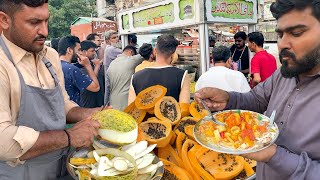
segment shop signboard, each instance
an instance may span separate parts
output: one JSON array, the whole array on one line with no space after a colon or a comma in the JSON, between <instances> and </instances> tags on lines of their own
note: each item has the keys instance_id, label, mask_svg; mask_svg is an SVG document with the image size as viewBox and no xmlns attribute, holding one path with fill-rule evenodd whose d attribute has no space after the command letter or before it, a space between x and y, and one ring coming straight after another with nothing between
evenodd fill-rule
<instances>
[{"instance_id":1,"label":"shop signboard","mask_svg":"<svg viewBox=\"0 0 320 180\"><path fill-rule=\"evenodd\" d=\"M218 22L229 23L227 22L234 23L242 23L253 24L257 23L257 1L255 0L206 0L206 5L207 9L206 16L208 22Z\"/></svg>"},{"instance_id":2,"label":"shop signboard","mask_svg":"<svg viewBox=\"0 0 320 180\"><path fill-rule=\"evenodd\" d=\"M154 32L178 27L182 27L190 25L194 25L200 21L196 11L196 7L199 3L198 0L165 0L162 1L133 9L122 11L118 13L119 26L119 30L120 34L126 34L144 32Z\"/></svg>"},{"instance_id":3,"label":"shop signboard","mask_svg":"<svg viewBox=\"0 0 320 180\"><path fill-rule=\"evenodd\" d=\"M271 2L267 3L265 3L264 6L263 16L263 20L266 20L264 21L269 20L275 20L275 19L272 14L270 10Z\"/></svg>"}]
</instances>

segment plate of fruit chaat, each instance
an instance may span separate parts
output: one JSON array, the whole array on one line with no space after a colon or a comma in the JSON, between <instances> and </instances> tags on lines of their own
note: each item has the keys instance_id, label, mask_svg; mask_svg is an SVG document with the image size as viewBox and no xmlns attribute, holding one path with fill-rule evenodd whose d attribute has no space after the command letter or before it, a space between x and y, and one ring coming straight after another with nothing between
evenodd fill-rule
<instances>
[{"instance_id":1,"label":"plate of fruit chaat","mask_svg":"<svg viewBox=\"0 0 320 180\"><path fill-rule=\"evenodd\" d=\"M262 114L256 112L245 110L225 110L213 114L213 117L219 121L225 123L225 126L216 124L212 120L204 119L198 121L193 130L196 141L203 146L207 148L218 152L230 154L243 154L255 152L260 151L268 147L273 144L276 140L279 134L279 130L276 123L270 124L270 118Z\"/></svg>"}]
</instances>

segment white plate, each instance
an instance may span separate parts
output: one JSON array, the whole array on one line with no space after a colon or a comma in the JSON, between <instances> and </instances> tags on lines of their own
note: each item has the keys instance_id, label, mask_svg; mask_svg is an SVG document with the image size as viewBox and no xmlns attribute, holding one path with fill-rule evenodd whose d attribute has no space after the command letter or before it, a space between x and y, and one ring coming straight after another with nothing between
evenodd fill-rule
<instances>
[{"instance_id":1,"label":"white plate","mask_svg":"<svg viewBox=\"0 0 320 180\"><path fill-rule=\"evenodd\" d=\"M236 149L223 146L219 144L215 144L210 142L205 141L203 137L198 130L199 125L209 120L201 120L199 121L198 121L193 130L194 136L197 142L203 146L209 149L214 151L228 154L232 154L236 155L243 154L251 153L260 151L268 147L274 143L279 135L279 130L276 124L274 122L273 126L268 125L268 129L272 128L275 132L273 135L272 139L269 143L261 145L262 146L256 147L252 147L248 149ZM262 114L256 112L244 110L232 110L233 111L237 111L254 113L261 117L261 121L264 121L269 122L269 117L266 116ZM214 113L213 117L217 114L222 113L229 112L230 110L225 110L227 111L222 111Z\"/></svg>"}]
</instances>

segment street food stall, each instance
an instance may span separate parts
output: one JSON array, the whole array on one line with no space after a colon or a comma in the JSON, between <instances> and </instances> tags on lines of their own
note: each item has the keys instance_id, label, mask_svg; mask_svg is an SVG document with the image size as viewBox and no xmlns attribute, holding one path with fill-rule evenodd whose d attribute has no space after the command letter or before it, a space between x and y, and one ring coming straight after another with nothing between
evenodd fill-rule
<instances>
[{"instance_id":1,"label":"street food stall","mask_svg":"<svg viewBox=\"0 0 320 180\"><path fill-rule=\"evenodd\" d=\"M178 54L183 56L181 64L188 64L191 60L195 61L191 64L199 68L198 71L201 74L207 71L209 67L209 43L208 39L209 35L209 25L217 23L227 23L244 24L249 25L249 31L254 31L254 26L257 22L257 1L253 0L164 0L126 9L119 11L117 15L119 31L120 35L124 36L122 39L124 45L127 44L125 36L132 33L139 34L149 34L154 33L175 32L179 29L183 29L187 31L193 31L186 36L180 31L181 36L174 34L180 41L179 37L185 38L184 39L182 46L178 48ZM194 39L198 41L192 45L185 43L186 41L195 42ZM197 33L196 37L192 36Z\"/></svg>"}]
</instances>

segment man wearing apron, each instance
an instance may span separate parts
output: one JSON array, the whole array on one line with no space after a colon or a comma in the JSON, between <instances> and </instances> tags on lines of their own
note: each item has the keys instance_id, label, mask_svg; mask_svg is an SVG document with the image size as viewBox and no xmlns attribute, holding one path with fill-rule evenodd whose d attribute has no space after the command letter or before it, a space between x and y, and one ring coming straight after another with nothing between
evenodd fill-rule
<instances>
[{"instance_id":1,"label":"man wearing apron","mask_svg":"<svg viewBox=\"0 0 320 180\"><path fill-rule=\"evenodd\" d=\"M90 145L97 134L97 130L100 126L98 122L93 121L88 118L95 112L102 108L90 109L79 108L75 103L70 101L64 88L63 75L58 55L53 49L44 46L45 39L48 35L48 29L47 22L49 17L48 4L46 0L32 1L19 1L3 0L0 4L0 23L3 33L0 38L0 135L1 139L0 144L0 180L49 180L62 178L66 172L63 165L69 146L72 146L76 148ZM64 130L67 121L68 122L77 124L68 130Z\"/></svg>"}]
</instances>

